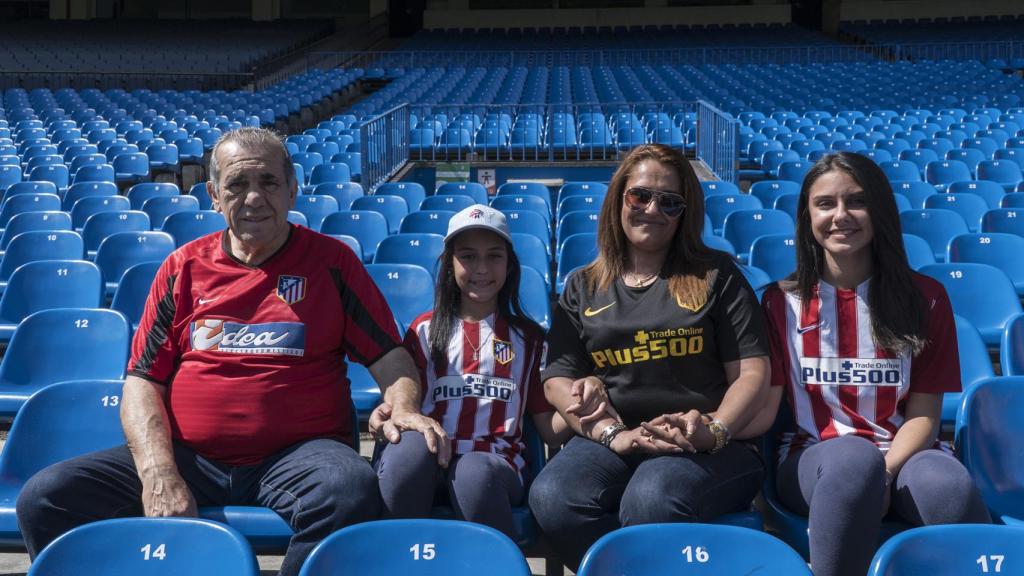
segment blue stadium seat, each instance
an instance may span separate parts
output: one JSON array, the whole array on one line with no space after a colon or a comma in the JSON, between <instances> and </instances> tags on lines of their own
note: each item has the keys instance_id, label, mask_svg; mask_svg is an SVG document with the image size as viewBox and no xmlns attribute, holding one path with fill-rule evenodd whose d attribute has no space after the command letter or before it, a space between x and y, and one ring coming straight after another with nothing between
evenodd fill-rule
<instances>
[{"instance_id":1,"label":"blue stadium seat","mask_svg":"<svg viewBox=\"0 0 1024 576\"><path fill-rule=\"evenodd\" d=\"M747 194L717 194L708 196L705 201L705 211L711 219L714 233L720 236L724 223L725 219L729 214L738 210L750 210L761 209L764 207L759 199L755 196Z\"/></svg>"},{"instance_id":2,"label":"blue stadium seat","mask_svg":"<svg viewBox=\"0 0 1024 576\"><path fill-rule=\"evenodd\" d=\"M959 214L950 210L942 209L924 209L920 210L910 210L900 213L901 223L904 233L919 236L927 242L931 248L936 262L944 262L949 241L956 235L969 233L968 227L963 217Z\"/></svg>"},{"instance_id":3,"label":"blue stadium seat","mask_svg":"<svg viewBox=\"0 0 1024 576\"><path fill-rule=\"evenodd\" d=\"M5 191L12 184L22 181L22 171L20 166L0 165L0 190Z\"/></svg>"},{"instance_id":4,"label":"blue stadium seat","mask_svg":"<svg viewBox=\"0 0 1024 576\"><path fill-rule=\"evenodd\" d=\"M894 161L883 162L879 165L883 171L891 182L912 182L921 180L921 172L915 164L909 161L903 160L896 160Z\"/></svg>"},{"instance_id":5,"label":"blue stadium seat","mask_svg":"<svg viewBox=\"0 0 1024 576\"><path fill-rule=\"evenodd\" d=\"M735 249L730 242L723 237L711 234L706 234L701 238L706 246L712 249L721 251L735 257L736 253Z\"/></svg>"},{"instance_id":6,"label":"blue stadium seat","mask_svg":"<svg viewBox=\"0 0 1024 576\"><path fill-rule=\"evenodd\" d=\"M0 458L0 546L10 549L23 549L24 545L15 515L15 502L22 487L34 473L52 464L93 451L112 447L125 443L119 417L122 382L118 380L102 381L65 381L44 387L30 396L18 410ZM40 344L40 353L51 354L58 351L51 345L45 346L47 334L37 334ZM54 355L53 363L67 364L65 355ZM127 357L127 335L123 335L125 353ZM31 355L32 351L23 349L21 353ZM108 337L107 342L115 341Z\"/></svg>"},{"instance_id":7,"label":"blue stadium seat","mask_svg":"<svg viewBox=\"0 0 1024 576\"><path fill-rule=\"evenodd\" d=\"M30 194L19 194L5 199L0 210L0 228L6 228L13 217L27 212L46 212L53 213L61 210L61 202L58 195L46 193L34 193Z\"/></svg>"},{"instance_id":8,"label":"blue stadium seat","mask_svg":"<svg viewBox=\"0 0 1024 576\"><path fill-rule=\"evenodd\" d=\"M12 196L22 194L58 194L58 189L55 183L43 181L37 181L33 182L20 182L13 184L7 188L3 195L4 200Z\"/></svg>"},{"instance_id":9,"label":"blue stadium seat","mask_svg":"<svg viewBox=\"0 0 1024 576\"><path fill-rule=\"evenodd\" d=\"M705 196L706 197L725 194L732 195L740 194L739 188L734 184L730 182L720 181L701 181L701 186Z\"/></svg>"},{"instance_id":10,"label":"blue stadium seat","mask_svg":"<svg viewBox=\"0 0 1024 576\"><path fill-rule=\"evenodd\" d=\"M129 335L127 322L119 312L102 309L59 308L39 311L25 318L16 330L0 365L0 414L6 417L14 416L29 397L40 389L53 383L74 380L119 380L123 378L128 355ZM6 456L0 455L0 469Z\"/></svg>"},{"instance_id":11,"label":"blue stadium seat","mask_svg":"<svg viewBox=\"0 0 1024 576\"><path fill-rule=\"evenodd\" d=\"M1024 315L1018 315L1010 319L1005 326L1000 348L1000 355L1001 375L1006 376L1024 376Z\"/></svg>"},{"instance_id":12,"label":"blue stadium seat","mask_svg":"<svg viewBox=\"0 0 1024 576\"><path fill-rule=\"evenodd\" d=\"M946 194L937 194L927 197L925 203L925 209L943 209L955 212L962 216L970 232L980 231L981 219L988 209L986 201L980 196L973 194Z\"/></svg>"},{"instance_id":13,"label":"blue stadium seat","mask_svg":"<svg viewBox=\"0 0 1024 576\"><path fill-rule=\"evenodd\" d=\"M360 184L351 182L344 183L325 183L315 186L312 193L315 195L328 195L334 197L338 204L339 210L350 210L352 202L356 199L364 195L363 190Z\"/></svg>"},{"instance_id":14,"label":"blue stadium seat","mask_svg":"<svg viewBox=\"0 0 1024 576\"><path fill-rule=\"evenodd\" d=\"M144 152L149 160L150 174L166 173L167 172L175 174L180 173L181 167L181 163L177 146L173 144L164 144L154 143L146 147Z\"/></svg>"},{"instance_id":15,"label":"blue stadium seat","mask_svg":"<svg viewBox=\"0 0 1024 576\"><path fill-rule=\"evenodd\" d=\"M142 211L148 214L151 226L155 230L161 230L166 220L169 216L177 213L186 212L194 213L200 211L199 201L194 197L190 195L179 195L167 197L153 197L143 203Z\"/></svg>"},{"instance_id":16,"label":"blue stadium seat","mask_svg":"<svg viewBox=\"0 0 1024 576\"><path fill-rule=\"evenodd\" d=\"M913 209L923 209L927 197L937 193L935 187L925 182L915 181L900 181L891 183L894 192L902 195L908 199Z\"/></svg>"},{"instance_id":17,"label":"blue stadium seat","mask_svg":"<svg viewBox=\"0 0 1024 576\"><path fill-rule=\"evenodd\" d=\"M960 367L962 391L965 391L981 380L994 376L993 366L986 346L976 328L967 319L955 314L958 354ZM955 426L956 416L961 402L962 392L943 394L941 421L943 431L952 431Z\"/></svg>"},{"instance_id":18,"label":"blue stadium seat","mask_svg":"<svg viewBox=\"0 0 1024 576\"><path fill-rule=\"evenodd\" d=\"M930 264L919 269L921 273L931 276L943 284L952 303L954 313L962 316L977 328L987 346L994 348L1000 344L1006 322L1014 316L1022 312L1021 305L1009 277L999 269L986 264L968 263Z\"/></svg>"},{"instance_id":19,"label":"blue stadium seat","mask_svg":"<svg viewBox=\"0 0 1024 576\"><path fill-rule=\"evenodd\" d=\"M180 191L177 185L169 183L161 183L148 182L136 184L129 189L126 194L131 204L132 210L142 210L144 203L150 199L156 197L172 197L180 195Z\"/></svg>"},{"instance_id":20,"label":"blue stadium seat","mask_svg":"<svg viewBox=\"0 0 1024 576\"><path fill-rule=\"evenodd\" d=\"M547 202L543 199L532 195L510 195L496 196L491 200L491 207L506 213L510 211L532 211L537 213L549 221L552 216L551 209Z\"/></svg>"},{"instance_id":21,"label":"blue stadium seat","mask_svg":"<svg viewBox=\"0 0 1024 576\"><path fill-rule=\"evenodd\" d=\"M339 211L337 200L331 196L327 195L305 194L301 194L296 197L294 210L298 211L305 215L307 220L307 226L314 231L320 231L323 221L328 215Z\"/></svg>"},{"instance_id":22,"label":"blue stadium seat","mask_svg":"<svg viewBox=\"0 0 1024 576\"><path fill-rule=\"evenodd\" d=\"M200 211L176 213L169 215L163 224L162 231L168 233L174 238L176 247L180 247L193 240L211 233L218 232L226 228L226 221L220 213L209 210L198 210Z\"/></svg>"},{"instance_id":23,"label":"blue stadium seat","mask_svg":"<svg viewBox=\"0 0 1024 576\"><path fill-rule=\"evenodd\" d=\"M44 549L34 561L28 572L33 576L72 573L88 576L111 574L136 574L142 576L173 576L184 574L199 576L218 576L224 574L243 576L258 576L260 572L255 555L243 536L232 528L219 523L193 518L116 518L82 525L60 536ZM81 562L84 557L92 558L88 563Z\"/></svg>"},{"instance_id":24,"label":"blue stadium seat","mask_svg":"<svg viewBox=\"0 0 1024 576\"><path fill-rule=\"evenodd\" d=\"M419 210L439 210L450 211L456 213L475 204L475 202L471 196L456 194L441 195L429 196L423 199L419 205Z\"/></svg>"},{"instance_id":25,"label":"blue stadium seat","mask_svg":"<svg viewBox=\"0 0 1024 576\"><path fill-rule=\"evenodd\" d=\"M5 286L12 273L20 266L28 262L39 260L79 260L83 258L84 254L82 239L80 235L69 230L29 230L17 234L7 247L6 251L0 264L0 289Z\"/></svg>"},{"instance_id":26,"label":"blue stadium seat","mask_svg":"<svg viewBox=\"0 0 1024 576\"><path fill-rule=\"evenodd\" d=\"M776 199L783 194L790 193L799 194L800 190L800 184L786 180L776 180L772 181L763 181L752 183L749 193L760 200L763 207L773 207Z\"/></svg>"},{"instance_id":27,"label":"blue stadium seat","mask_svg":"<svg viewBox=\"0 0 1024 576\"><path fill-rule=\"evenodd\" d=\"M324 164L325 160L319 153L314 153L301 152L291 155L292 164L300 166L303 177L297 182L300 186L308 184L308 180L314 168L319 165Z\"/></svg>"},{"instance_id":28,"label":"blue stadium seat","mask_svg":"<svg viewBox=\"0 0 1024 576\"><path fill-rule=\"evenodd\" d=\"M385 298L399 327L399 333L403 334L417 317L424 312L433 308L434 302L434 280L429 270L420 265L408 263L374 263L366 266L367 271Z\"/></svg>"},{"instance_id":29,"label":"blue stadium seat","mask_svg":"<svg viewBox=\"0 0 1024 576\"><path fill-rule=\"evenodd\" d=\"M677 523L632 526L612 531L593 544L584 557L577 574L581 576L609 576L627 574L758 574L786 576L812 575L804 559L782 541L761 531L726 525Z\"/></svg>"},{"instance_id":30,"label":"blue stadium seat","mask_svg":"<svg viewBox=\"0 0 1024 576\"><path fill-rule=\"evenodd\" d=\"M919 270L922 266L936 263L933 251L926 240L913 234L903 234L903 242L909 266L915 270Z\"/></svg>"},{"instance_id":31,"label":"blue stadium seat","mask_svg":"<svg viewBox=\"0 0 1024 576\"><path fill-rule=\"evenodd\" d=\"M1001 198L999 208L1024 208L1024 194L1019 188L1017 192L1006 194Z\"/></svg>"},{"instance_id":32,"label":"blue stadium seat","mask_svg":"<svg viewBox=\"0 0 1024 576\"><path fill-rule=\"evenodd\" d=\"M343 234L335 234L330 236L346 245L356 256L362 262L362 249L358 240L351 236Z\"/></svg>"},{"instance_id":33,"label":"blue stadium seat","mask_svg":"<svg viewBox=\"0 0 1024 576\"><path fill-rule=\"evenodd\" d=\"M467 195L473 198L475 203L487 205L489 201L486 188L481 184L474 182L447 182L437 187L436 192L437 195L445 195L450 194Z\"/></svg>"},{"instance_id":34,"label":"blue stadium seat","mask_svg":"<svg viewBox=\"0 0 1024 576\"><path fill-rule=\"evenodd\" d=\"M957 160L966 164L973 175L977 176L977 168L978 164L986 159L984 153L978 149L970 148L960 148L947 151L945 160Z\"/></svg>"},{"instance_id":35,"label":"blue stadium seat","mask_svg":"<svg viewBox=\"0 0 1024 576\"><path fill-rule=\"evenodd\" d=\"M62 201L62 209L65 211L72 211L77 201L83 198L97 196L104 196L108 197L117 195L117 187L113 183L95 182L85 182L72 184L67 191Z\"/></svg>"},{"instance_id":36,"label":"blue stadium seat","mask_svg":"<svg viewBox=\"0 0 1024 576\"><path fill-rule=\"evenodd\" d=\"M1024 409L1024 376L1003 376L982 381L965 391L961 407L957 417L956 443L960 459L970 473L992 515L993 520L1020 528L1024 523L1024 459L1020 450L1020 415ZM1019 540L1014 549L1021 549Z\"/></svg>"},{"instance_id":37,"label":"blue stadium seat","mask_svg":"<svg viewBox=\"0 0 1024 576\"><path fill-rule=\"evenodd\" d=\"M976 195L985 200L987 207L992 209L1000 207L1000 203L1006 194L1001 186L995 182L984 180L978 180L976 181L959 181L951 183L947 190L948 193L953 194L968 193Z\"/></svg>"},{"instance_id":38,"label":"blue stadium seat","mask_svg":"<svg viewBox=\"0 0 1024 576\"><path fill-rule=\"evenodd\" d=\"M957 181L972 180L972 174L966 163L955 160L943 160L928 164L926 168L926 181L936 187L939 192L944 192L949 184Z\"/></svg>"},{"instance_id":39,"label":"blue stadium seat","mask_svg":"<svg viewBox=\"0 0 1024 576\"><path fill-rule=\"evenodd\" d=\"M872 561L869 576L914 576L926 574L933 576L955 576L966 574L997 572L1012 574L1019 573L1015 554L1024 543L1024 527L991 525L931 525L912 529L893 537L879 548Z\"/></svg>"},{"instance_id":40,"label":"blue stadium seat","mask_svg":"<svg viewBox=\"0 0 1024 576\"><path fill-rule=\"evenodd\" d=\"M982 220L982 232L1002 232L1015 234L1024 238L1024 212L1016 209L1008 208L1001 208L999 209L989 210L984 216Z\"/></svg>"},{"instance_id":41,"label":"blue stadium seat","mask_svg":"<svg viewBox=\"0 0 1024 576\"><path fill-rule=\"evenodd\" d=\"M440 257L444 249L444 241L441 235L425 233L405 233L388 236L381 241L377 248L373 264L392 263L416 264L429 271L432 277L436 277Z\"/></svg>"},{"instance_id":42,"label":"blue stadium seat","mask_svg":"<svg viewBox=\"0 0 1024 576\"><path fill-rule=\"evenodd\" d=\"M149 216L144 212L137 210L130 210L126 211L111 211L101 212L89 217L83 227L82 234L87 256L91 259L95 259L95 254L103 240L114 233L132 231L147 231L152 228Z\"/></svg>"},{"instance_id":43,"label":"blue stadium seat","mask_svg":"<svg viewBox=\"0 0 1024 576\"><path fill-rule=\"evenodd\" d=\"M335 155L330 160L331 163L343 163L349 167L350 177L351 181L356 182L361 182L361 152L350 152L346 151Z\"/></svg>"},{"instance_id":44,"label":"blue stadium seat","mask_svg":"<svg viewBox=\"0 0 1024 576\"><path fill-rule=\"evenodd\" d=\"M49 182L54 184L58 189L63 190L67 189L70 179L68 168L63 164L54 164L50 165L35 166L30 171L29 181L38 182Z\"/></svg>"},{"instance_id":45,"label":"blue stadium seat","mask_svg":"<svg viewBox=\"0 0 1024 576\"><path fill-rule=\"evenodd\" d=\"M364 262L368 263L373 261L378 245L389 234L387 222L380 212L366 210L353 210L349 211L342 211L326 216L321 228L321 233L334 235L339 234L350 235L358 240L362 249Z\"/></svg>"},{"instance_id":46,"label":"blue stadium seat","mask_svg":"<svg viewBox=\"0 0 1024 576\"><path fill-rule=\"evenodd\" d=\"M28 262L15 269L0 300L0 342L9 342L21 320L37 311L55 308L97 308L101 306L101 278L99 270L94 264L79 260L42 260Z\"/></svg>"},{"instance_id":47,"label":"blue stadium seat","mask_svg":"<svg viewBox=\"0 0 1024 576\"><path fill-rule=\"evenodd\" d=\"M811 169L813 162L804 160L784 162L778 166L778 180L790 181L798 183L802 183L806 175Z\"/></svg>"},{"instance_id":48,"label":"blue stadium seat","mask_svg":"<svg viewBox=\"0 0 1024 576\"><path fill-rule=\"evenodd\" d=\"M424 188L421 184L414 182L387 182L380 185L375 192L376 195L384 195L397 196L403 198L406 202L409 211L412 212L420 208L421 204L426 197L426 193Z\"/></svg>"},{"instance_id":49,"label":"blue stadium seat","mask_svg":"<svg viewBox=\"0 0 1024 576\"><path fill-rule=\"evenodd\" d=\"M150 177L149 170L149 159L144 153L132 153L120 154L114 157L112 163L115 175L115 182L119 184L123 183L127 184L132 183L148 181Z\"/></svg>"},{"instance_id":50,"label":"blue stadium seat","mask_svg":"<svg viewBox=\"0 0 1024 576\"><path fill-rule=\"evenodd\" d=\"M566 182L559 190L557 197L559 203L564 199L568 197L577 195L590 196L604 196L607 190L607 185L595 182Z\"/></svg>"},{"instance_id":51,"label":"blue stadium seat","mask_svg":"<svg viewBox=\"0 0 1024 576\"><path fill-rule=\"evenodd\" d=\"M422 576L474 576L483 573L493 576L530 576L530 570L516 543L496 530L479 524L450 520L417 519L413 520L384 520L353 525L334 533L319 544L305 561L299 576L334 576L338 566L345 566L346 571L356 574L377 571L393 574L412 573Z\"/></svg>"},{"instance_id":52,"label":"blue stadium seat","mask_svg":"<svg viewBox=\"0 0 1024 576\"><path fill-rule=\"evenodd\" d=\"M365 196L354 200L351 206L351 211L374 211L380 213L386 220L389 234L394 234L398 233L402 219L408 214L409 210L404 199L393 196L375 196Z\"/></svg>"},{"instance_id":53,"label":"blue stadium seat","mask_svg":"<svg viewBox=\"0 0 1024 576\"><path fill-rule=\"evenodd\" d=\"M598 213L600 210L604 199L603 196L576 195L564 198L560 201L556 210L555 221L559 221L562 217L571 212L584 211L588 211Z\"/></svg>"},{"instance_id":54,"label":"blue stadium seat","mask_svg":"<svg viewBox=\"0 0 1024 576\"><path fill-rule=\"evenodd\" d=\"M781 280L785 278L796 270L796 258L795 237L790 234L774 234L761 236L754 241L750 249L749 264L764 271L773 282Z\"/></svg>"},{"instance_id":55,"label":"blue stadium seat","mask_svg":"<svg viewBox=\"0 0 1024 576\"><path fill-rule=\"evenodd\" d=\"M947 262L955 263L960 262L970 262L988 264L998 268L1008 275L1019 297L1024 295L1024 239L1013 234L999 233L977 233L956 236L949 243L947 258Z\"/></svg>"},{"instance_id":56,"label":"blue stadium seat","mask_svg":"<svg viewBox=\"0 0 1024 576\"><path fill-rule=\"evenodd\" d=\"M313 186L325 183L343 183L352 181L352 176L348 164L337 162L330 162L314 166L308 177L308 185Z\"/></svg>"},{"instance_id":57,"label":"blue stadium seat","mask_svg":"<svg viewBox=\"0 0 1024 576\"><path fill-rule=\"evenodd\" d=\"M401 233L431 233L443 236L447 234L449 220L457 213L449 210L421 210L410 213L403 219L399 231Z\"/></svg>"},{"instance_id":58,"label":"blue stadium seat","mask_svg":"<svg viewBox=\"0 0 1024 576\"><path fill-rule=\"evenodd\" d=\"M167 232L143 231L128 231L115 233L105 238L99 246L95 260L103 275L107 296L112 296L118 285L125 271L136 264L151 261L162 262L175 248L174 240Z\"/></svg>"},{"instance_id":59,"label":"blue stadium seat","mask_svg":"<svg viewBox=\"0 0 1024 576\"><path fill-rule=\"evenodd\" d=\"M129 267L123 275L113 295L110 308L120 312L125 315L133 334L138 327L151 286L161 263L154 261L140 263Z\"/></svg>"},{"instance_id":60,"label":"blue stadium seat","mask_svg":"<svg viewBox=\"0 0 1024 576\"><path fill-rule=\"evenodd\" d=\"M524 312L545 330L550 329L551 312L550 295L550 283L542 277L542 273L531 266L522 265L519 292L520 302Z\"/></svg>"},{"instance_id":61,"label":"blue stadium seat","mask_svg":"<svg viewBox=\"0 0 1024 576\"><path fill-rule=\"evenodd\" d=\"M596 233L598 228L598 213L593 211L578 211L568 213L562 216L556 227L556 254L560 248L566 237L579 233Z\"/></svg>"},{"instance_id":62,"label":"blue stadium seat","mask_svg":"<svg viewBox=\"0 0 1024 576\"><path fill-rule=\"evenodd\" d=\"M978 163L978 180L984 180L993 181L1001 185L1006 192L1013 192L1021 181L1024 180L1020 166L1016 162L1009 160L986 160Z\"/></svg>"},{"instance_id":63,"label":"blue stadium seat","mask_svg":"<svg viewBox=\"0 0 1024 576\"><path fill-rule=\"evenodd\" d=\"M750 247L758 237L768 234L795 234L795 227L792 218L783 211L770 209L760 210L739 210L731 213L726 217L723 228L723 235L734 247L741 262L746 262L749 254Z\"/></svg>"},{"instance_id":64,"label":"blue stadium seat","mask_svg":"<svg viewBox=\"0 0 1024 576\"><path fill-rule=\"evenodd\" d=\"M594 260L598 254L596 233L580 233L568 237L564 239L558 253L557 262L556 285L556 294L561 294L566 278L570 272L579 267L587 264Z\"/></svg>"},{"instance_id":65,"label":"blue stadium seat","mask_svg":"<svg viewBox=\"0 0 1024 576\"><path fill-rule=\"evenodd\" d=\"M539 273L547 286L551 288L551 259L543 242L532 234L511 232L514 249L521 265L533 268Z\"/></svg>"}]
</instances>

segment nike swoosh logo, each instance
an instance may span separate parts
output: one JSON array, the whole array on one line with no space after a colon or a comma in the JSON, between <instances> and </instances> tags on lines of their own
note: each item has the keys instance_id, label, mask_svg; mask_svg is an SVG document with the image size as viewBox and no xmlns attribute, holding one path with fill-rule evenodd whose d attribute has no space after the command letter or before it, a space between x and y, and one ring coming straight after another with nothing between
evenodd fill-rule
<instances>
[{"instance_id":1,"label":"nike swoosh logo","mask_svg":"<svg viewBox=\"0 0 1024 576\"><path fill-rule=\"evenodd\" d=\"M798 334L804 334L820 327L820 322L806 326L802 327L797 327Z\"/></svg>"},{"instance_id":2,"label":"nike swoosh logo","mask_svg":"<svg viewBox=\"0 0 1024 576\"><path fill-rule=\"evenodd\" d=\"M589 306L586 310L585 308L584 314L586 317L590 317L594 316L615 305L616 302L612 302L612 303L600 308L596 310L592 310Z\"/></svg>"},{"instance_id":3,"label":"nike swoosh logo","mask_svg":"<svg viewBox=\"0 0 1024 576\"><path fill-rule=\"evenodd\" d=\"M200 298L198 299L198 303L200 306L218 299L220 297L215 297L213 298L207 298L209 299Z\"/></svg>"}]
</instances>

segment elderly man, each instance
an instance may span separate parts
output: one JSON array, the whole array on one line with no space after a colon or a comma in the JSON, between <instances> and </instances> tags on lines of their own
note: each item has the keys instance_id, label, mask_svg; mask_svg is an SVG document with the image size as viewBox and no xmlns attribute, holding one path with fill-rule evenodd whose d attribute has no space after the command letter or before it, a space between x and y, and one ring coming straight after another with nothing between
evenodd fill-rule
<instances>
[{"instance_id":1,"label":"elderly man","mask_svg":"<svg viewBox=\"0 0 1024 576\"><path fill-rule=\"evenodd\" d=\"M297 184L288 152L273 131L245 128L225 134L213 149L207 188L215 209L224 215L229 228L187 244L168 257L156 275L133 346L124 388L121 419L128 445L79 457L44 469L28 482L17 503L18 521L33 558L46 544L73 527L96 520L128 516L195 516L198 507L213 505L254 505L271 507L295 530L279 573L296 575L305 557L320 540L343 526L377 518L380 505L375 473L346 442L355 431L344 356L368 366L394 411L395 429L423 431L443 466L448 462L448 440L438 423L419 414L419 386L413 361L402 348L388 306L356 256L341 243L286 221L297 195Z\"/></svg>"}]
</instances>

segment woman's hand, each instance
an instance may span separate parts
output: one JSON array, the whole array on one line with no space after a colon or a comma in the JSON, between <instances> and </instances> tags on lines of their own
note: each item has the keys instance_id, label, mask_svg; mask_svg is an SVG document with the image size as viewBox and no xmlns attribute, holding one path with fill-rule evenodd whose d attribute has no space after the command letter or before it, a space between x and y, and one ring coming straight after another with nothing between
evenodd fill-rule
<instances>
[{"instance_id":1,"label":"woman's hand","mask_svg":"<svg viewBox=\"0 0 1024 576\"><path fill-rule=\"evenodd\" d=\"M603 383L600 379L594 376L589 376L584 378L573 381L570 390L574 403L566 408L566 413L571 414L578 417L581 425L591 424L609 416L617 419L618 415L612 407Z\"/></svg>"},{"instance_id":2,"label":"woman's hand","mask_svg":"<svg viewBox=\"0 0 1024 576\"><path fill-rule=\"evenodd\" d=\"M630 430L624 430L614 437L610 447L616 454L623 455L637 453L643 453L659 455L664 454L682 454L685 450L676 445L648 435L641 426Z\"/></svg>"},{"instance_id":3,"label":"woman's hand","mask_svg":"<svg viewBox=\"0 0 1024 576\"><path fill-rule=\"evenodd\" d=\"M715 445L716 439L705 423L700 412L695 410L684 413L665 414L654 419L650 422L640 424L645 432L652 437L674 445L688 452L705 452L711 450Z\"/></svg>"}]
</instances>

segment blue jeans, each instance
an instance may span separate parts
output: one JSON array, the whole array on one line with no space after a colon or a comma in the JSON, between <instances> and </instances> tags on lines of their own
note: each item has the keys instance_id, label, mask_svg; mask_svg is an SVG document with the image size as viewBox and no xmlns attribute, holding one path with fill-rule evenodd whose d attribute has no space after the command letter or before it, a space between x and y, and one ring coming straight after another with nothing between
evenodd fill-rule
<instances>
[{"instance_id":1,"label":"blue jeans","mask_svg":"<svg viewBox=\"0 0 1024 576\"><path fill-rule=\"evenodd\" d=\"M816 576L861 576L867 572L876 549L882 518L882 510L885 493L885 457L875 444L864 438L847 435L821 442L789 454L779 466L776 485L779 498L786 507L808 517L811 566ZM989 513L967 470L954 457L939 450L927 449L915 453L904 465L891 486L889 516L901 519L915 526L960 523L991 523Z\"/></svg>"},{"instance_id":2,"label":"blue jeans","mask_svg":"<svg viewBox=\"0 0 1024 576\"><path fill-rule=\"evenodd\" d=\"M759 490L764 476L764 464L755 449L744 442L733 442L714 455L704 453L657 456L635 455L623 457L593 441L576 436L545 467L534 481L529 494L530 507L547 540L566 565L575 571L588 548L602 536L620 527L651 523L708 521L723 514L749 509L752 500Z\"/></svg>"},{"instance_id":3,"label":"blue jeans","mask_svg":"<svg viewBox=\"0 0 1024 576\"><path fill-rule=\"evenodd\" d=\"M331 439L315 439L289 447L256 465L232 467L206 459L176 442L173 447L177 467L199 506L245 505L269 507L285 519L294 531L280 570L281 575L297 575L304 560L320 540L346 525L377 519L380 507L376 477L371 468L350 446ZM34 475L20 493L16 508L18 521L32 559L50 542L68 530L87 523L110 518L142 516L141 485L132 457L126 445L82 456L52 465Z\"/></svg>"}]
</instances>

